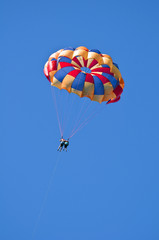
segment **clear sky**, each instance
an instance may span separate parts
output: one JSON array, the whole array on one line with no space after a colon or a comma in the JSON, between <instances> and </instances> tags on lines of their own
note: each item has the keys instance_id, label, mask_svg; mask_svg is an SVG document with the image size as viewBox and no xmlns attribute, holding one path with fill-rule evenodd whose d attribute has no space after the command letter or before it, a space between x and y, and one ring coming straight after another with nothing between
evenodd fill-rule
<instances>
[{"instance_id":1,"label":"clear sky","mask_svg":"<svg viewBox=\"0 0 159 240\"><path fill-rule=\"evenodd\" d=\"M75 1L39 1L16 1L1 1L0 13L1 23L1 52L0 63L1 69L0 92L0 103L1 107L0 128L1 135L0 142L0 240L30 240L32 236L53 169L59 156L57 149L60 136L49 83L43 73L43 67L50 54L62 48L70 46L75 47L83 45L90 49L97 48L103 53L109 54L118 65L125 81L125 88L121 99L118 103L110 105L99 115L92 120L86 127L71 139L68 153L62 153L47 196L33 239L38 240L142 240L159 240L159 234L159 139L158 135L159 131L158 95L159 83L158 75L159 35L158 29L159 17L158 13L159 5L158 1L116 1L106 1L102 0L94 1L85 0Z\"/></svg>"}]
</instances>

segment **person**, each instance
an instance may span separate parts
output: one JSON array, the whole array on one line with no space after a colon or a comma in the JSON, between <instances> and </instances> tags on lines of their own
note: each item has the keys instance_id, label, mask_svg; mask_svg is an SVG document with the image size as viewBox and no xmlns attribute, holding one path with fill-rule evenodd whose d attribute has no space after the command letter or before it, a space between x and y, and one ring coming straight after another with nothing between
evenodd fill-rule
<instances>
[{"instance_id":1,"label":"person","mask_svg":"<svg viewBox=\"0 0 159 240\"><path fill-rule=\"evenodd\" d=\"M60 151L61 152L63 148L63 152L65 149L67 153L67 148L69 144L69 139L67 140L63 139L63 136L60 140L60 144L57 150L58 151Z\"/></svg>"},{"instance_id":2,"label":"person","mask_svg":"<svg viewBox=\"0 0 159 240\"><path fill-rule=\"evenodd\" d=\"M58 151L60 151L61 152L63 148L65 140L64 141L63 136L60 140L60 144L57 150Z\"/></svg>"},{"instance_id":3,"label":"person","mask_svg":"<svg viewBox=\"0 0 159 240\"><path fill-rule=\"evenodd\" d=\"M64 149L67 153L67 148L69 145L69 138L68 140L64 140L64 146L63 151Z\"/></svg>"}]
</instances>

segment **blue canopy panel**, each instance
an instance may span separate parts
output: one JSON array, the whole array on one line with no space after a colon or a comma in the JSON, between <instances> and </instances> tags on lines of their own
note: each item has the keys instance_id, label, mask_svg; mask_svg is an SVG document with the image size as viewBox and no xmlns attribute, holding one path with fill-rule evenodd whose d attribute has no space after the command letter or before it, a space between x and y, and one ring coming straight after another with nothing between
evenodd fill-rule
<instances>
[{"instance_id":1,"label":"blue canopy panel","mask_svg":"<svg viewBox=\"0 0 159 240\"><path fill-rule=\"evenodd\" d=\"M66 75L70 72L76 69L72 67L66 67L64 68L63 68L57 71L54 76L56 79L62 83L63 80Z\"/></svg>"},{"instance_id":2,"label":"blue canopy panel","mask_svg":"<svg viewBox=\"0 0 159 240\"><path fill-rule=\"evenodd\" d=\"M115 78L111 75L107 73L102 73L102 75L106 77L111 83L113 87L114 90L119 84L119 82L120 81L116 80L116 78Z\"/></svg>"},{"instance_id":3,"label":"blue canopy panel","mask_svg":"<svg viewBox=\"0 0 159 240\"><path fill-rule=\"evenodd\" d=\"M72 47L68 47L63 49L64 50L70 50L74 51L76 49Z\"/></svg>"},{"instance_id":4,"label":"blue canopy panel","mask_svg":"<svg viewBox=\"0 0 159 240\"><path fill-rule=\"evenodd\" d=\"M72 63L71 62L72 60L71 59L66 57L61 56L59 57L58 58L57 63L62 62Z\"/></svg>"},{"instance_id":5,"label":"blue canopy panel","mask_svg":"<svg viewBox=\"0 0 159 240\"><path fill-rule=\"evenodd\" d=\"M93 76L94 82L94 95L104 95L104 87L102 82L97 76Z\"/></svg>"},{"instance_id":6,"label":"blue canopy panel","mask_svg":"<svg viewBox=\"0 0 159 240\"><path fill-rule=\"evenodd\" d=\"M86 74L82 72L80 72L75 78L72 84L71 88L72 88L79 91L83 91L83 89L86 77Z\"/></svg>"},{"instance_id":7,"label":"blue canopy panel","mask_svg":"<svg viewBox=\"0 0 159 240\"><path fill-rule=\"evenodd\" d=\"M101 52L97 49L92 49L88 51L91 52L95 52L99 54L101 54Z\"/></svg>"}]
</instances>

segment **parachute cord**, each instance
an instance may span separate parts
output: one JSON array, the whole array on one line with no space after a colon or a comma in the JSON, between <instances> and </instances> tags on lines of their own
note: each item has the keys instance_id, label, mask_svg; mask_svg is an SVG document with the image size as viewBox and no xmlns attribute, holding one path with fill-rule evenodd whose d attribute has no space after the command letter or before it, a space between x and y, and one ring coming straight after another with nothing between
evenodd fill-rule
<instances>
[{"instance_id":1,"label":"parachute cord","mask_svg":"<svg viewBox=\"0 0 159 240\"><path fill-rule=\"evenodd\" d=\"M71 132L70 136L71 136L73 132L77 129L80 124L81 126L81 122L83 117L88 110L91 105L91 101L90 101L84 111L85 112L82 112L84 107L84 104L82 105L79 115L77 119L78 119L77 124L76 122ZM86 103L86 98L85 101Z\"/></svg>"},{"instance_id":2,"label":"parachute cord","mask_svg":"<svg viewBox=\"0 0 159 240\"><path fill-rule=\"evenodd\" d=\"M64 121L65 117L64 119L65 111L65 105L67 101L64 100L66 100L65 93L66 90L62 89L59 89L56 93L57 105L59 113L60 122L61 122L62 135L64 135L64 126L63 126L65 122Z\"/></svg>"},{"instance_id":3,"label":"parachute cord","mask_svg":"<svg viewBox=\"0 0 159 240\"><path fill-rule=\"evenodd\" d=\"M73 137L74 135L88 124L88 122L91 122L89 121L95 117L95 116L99 114L100 111L104 109L105 108L102 108L97 111L96 110L91 114L90 114L84 122L75 130L69 138L69 139Z\"/></svg>"},{"instance_id":4,"label":"parachute cord","mask_svg":"<svg viewBox=\"0 0 159 240\"><path fill-rule=\"evenodd\" d=\"M63 134L60 121L59 116L57 105L55 93L54 91L54 87L50 87L53 88L53 91L51 88L51 91L53 98L56 112L58 123L61 136L62 138Z\"/></svg>"},{"instance_id":5,"label":"parachute cord","mask_svg":"<svg viewBox=\"0 0 159 240\"><path fill-rule=\"evenodd\" d=\"M67 124L68 118L68 112L66 107L65 107L62 121L63 125L63 135L65 130L65 129L67 125L66 122ZM67 92L67 96L66 101L64 104L68 105L68 103L70 98L70 94L71 93Z\"/></svg>"},{"instance_id":6,"label":"parachute cord","mask_svg":"<svg viewBox=\"0 0 159 240\"><path fill-rule=\"evenodd\" d=\"M37 228L39 224L41 217L42 214L47 200L50 189L52 182L54 176L57 168L58 163L60 159L61 154L58 154L57 159L56 157L56 162L52 170L49 181L47 187L43 200L43 202L42 202L40 210L36 221L35 224L32 234L31 240L33 240L35 236Z\"/></svg>"},{"instance_id":7,"label":"parachute cord","mask_svg":"<svg viewBox=\"0 0 159 240\"><path fill-rule=\"evenodd\" d=\"M87 125L88 123L97 113L95 113L90 116L88 117L90 118L88 118L75 130L70 137L71 138L79 131Z\"/></svg>"}]
</instances>

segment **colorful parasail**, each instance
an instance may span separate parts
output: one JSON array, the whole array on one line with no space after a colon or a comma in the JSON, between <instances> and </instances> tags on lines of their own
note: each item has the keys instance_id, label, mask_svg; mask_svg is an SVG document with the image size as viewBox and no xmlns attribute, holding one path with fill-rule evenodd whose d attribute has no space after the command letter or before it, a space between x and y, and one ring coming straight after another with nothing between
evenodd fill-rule
<instances>
[{"instance_id":1,"label":"colorful parasail","mask_svg":"<svg viewBox=\"0 0 159 240\"><path fill-rule=\"evenodd\" d=\"M65 89L70 93L74 93L81 97L87 97L93 101L96 101L100 103L105 102L109 103L116 102L119 100L124 88L124 82L120 72L117 64L113 62L112 58L106 54L102 54L99 50L95 49L90 50L85 47L79 47L75 48L69 47L60 50L52 54L49 58L45 65L44 69L44 73L47 78L51 83L51 85L56 87L60 89Z\"/></svg>"}]
</instances>

